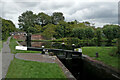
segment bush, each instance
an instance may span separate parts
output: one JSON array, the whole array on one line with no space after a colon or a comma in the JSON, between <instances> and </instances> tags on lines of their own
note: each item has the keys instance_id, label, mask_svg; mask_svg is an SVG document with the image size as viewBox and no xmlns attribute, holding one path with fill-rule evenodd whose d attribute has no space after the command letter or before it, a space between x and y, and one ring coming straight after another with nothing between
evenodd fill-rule
<instances>
[{"instance_id":1,"label":"bush","mask_svg":"<svg viewBox=\"0 0 120 80\"><path fill-rule=\"evenodd\" d=\"M66 39L67 44L70 45L74 44L77 45L79 43L80 39L78 38L70 37Z\"/></svg>"},{"instance_id":2,"label":"bush","mask_svg":"<svg viewBox=\"0 0 120 80\"><path fill-rule=\"evenodd\" d=\"M76 48L77 46L78 48L80 39L79 38L69 37L64 40L65 44L65 49L71 49L69 50L73 49L72 46L72 44L75 44Z\"/></svg>"}]
</instances>

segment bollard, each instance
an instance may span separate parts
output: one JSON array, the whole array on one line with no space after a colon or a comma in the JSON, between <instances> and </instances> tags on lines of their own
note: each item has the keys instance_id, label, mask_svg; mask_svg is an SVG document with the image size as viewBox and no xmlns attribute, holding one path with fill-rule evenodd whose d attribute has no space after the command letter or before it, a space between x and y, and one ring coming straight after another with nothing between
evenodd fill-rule
<instances>
[{"instance_id":1,"label":"bollard","mask_svg":"<svg viewBox=\"0 0 120 80\"><path fill-rule=\"evenodd\" d=\"M76 44L72 44L73 51L74 51L75 45Z\"/></svg>"},{"instance_id":2,"label":"bollard","mask_svg":"<svg viewBox=\"0 0 120 80\"><path fill-rule=\"evenodd\" d=\"M43 50L42 49L42 54L45 54L44 46L42 46Z\"/></svg>"},{"instance_id":3,"label":"bollard","mask_svg":"<svg viewBox=\"0 0 120 80\"><path fill-rule=\"evenodd\" d=\"M96 58L100 57L99 56L97 51L96 54Z\"/></svg>"},{"instance_id":4,"label":"bollard","mask_svg":"<svg viewBox=\"0 0 120 80\"><path fill-rule=\"evenodd\" d=\"M65 43L63 41L62 46L63 52L65 48Z\"/></svg>"}]
</instances>

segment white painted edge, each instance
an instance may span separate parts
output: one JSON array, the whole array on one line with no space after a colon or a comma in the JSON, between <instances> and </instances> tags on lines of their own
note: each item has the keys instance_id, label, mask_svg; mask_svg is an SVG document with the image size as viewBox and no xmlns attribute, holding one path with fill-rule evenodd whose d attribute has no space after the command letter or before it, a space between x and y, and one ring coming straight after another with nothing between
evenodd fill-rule
<instances>
[{"instance_id":1,"label":"white painted edge","mask_svg":"<svg viewBox=\"0 0 120 80\"><path fill-rule=\"evenodd\" d=\"M23 46L16 46L15 49L18 50L27 50L27 47Z\"/></svg>"}]
</instances>

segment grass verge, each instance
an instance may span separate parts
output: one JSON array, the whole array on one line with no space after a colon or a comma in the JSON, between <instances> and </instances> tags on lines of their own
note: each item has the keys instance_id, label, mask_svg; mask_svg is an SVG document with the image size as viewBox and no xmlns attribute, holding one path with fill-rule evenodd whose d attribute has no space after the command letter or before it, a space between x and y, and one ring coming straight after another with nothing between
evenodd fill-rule
<instances>
[{"instance_id":1,"label":"grass verge","mask_svg":"<svg viewBox=\"0 0 120 80\"><path fill-rule=\"evenodd\" d=\"M41 51L29 51L21 50L17 50L16 51L15 46L18 46L18 44L17 44L15 39L11 38L9 46L11 50L11 53L15 53L13 54L20 53L41 53Z\"/></svg>"},{"instance_id":2,"label":"grass verge","mask_svg":"<svg viewBox=\"0 0 120 80\"><path fill-rule=\"evenodd\" d=\"M101 61L106 64L113 67L118 69L118 63L119 65L118 61L119 63L118 59L119 61L119 57L116 53L117 49L117 47L83 47L82 50L83 54L84 54L96 59L97 60ZM96 57L96 52L98 52L99 56L98 58L94 58Z\"/></svg>"},{"instance_id":3,"label":"grass verge","mask_svg":"<svg viewBox=\"0 0 120 80\"><path fill-rule=\"evenodd\" d=\"M44 63L32 61L28 61L17 59L15 58L11 63L9 67L8 72L6 76L6 78L66 78L60 67L55 63Z\"/></svg>"}]
</instances>

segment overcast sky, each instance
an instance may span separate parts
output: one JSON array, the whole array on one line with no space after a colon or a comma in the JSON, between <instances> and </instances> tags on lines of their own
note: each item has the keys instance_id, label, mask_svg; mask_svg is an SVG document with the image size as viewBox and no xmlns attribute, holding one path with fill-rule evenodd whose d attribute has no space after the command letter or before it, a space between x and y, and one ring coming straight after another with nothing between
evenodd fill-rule
<instances>
[{"instance_id":1,"label":"overcast sky","mask_svg":"<svg viewBox=\"0 0 120 80\"><path fill-rule=\"evenodd\" d=\"M50 15L52 15L53 12L62 12L64 14L66 22L67 21L71 21L75 20L80 21L88 21L95 24L96 27L101 27L106 24L117 24L118 22L118 1L120 0L19 0L21 1L16 0L12 0L4 1L6 0L1 0L0 7L1 11L0 16L1 14L2 18L8 19L13 21L13 23L17 26L15 27L19 27L18 24L18 18L21 14L27 10L30 10L37 14L37 13L42 12L44 12Z\"/></svg>"}]
</instances>

